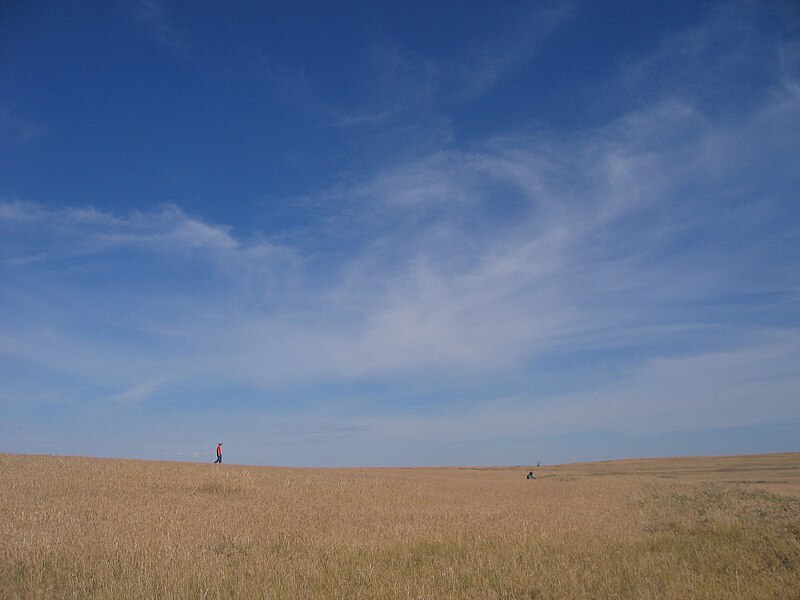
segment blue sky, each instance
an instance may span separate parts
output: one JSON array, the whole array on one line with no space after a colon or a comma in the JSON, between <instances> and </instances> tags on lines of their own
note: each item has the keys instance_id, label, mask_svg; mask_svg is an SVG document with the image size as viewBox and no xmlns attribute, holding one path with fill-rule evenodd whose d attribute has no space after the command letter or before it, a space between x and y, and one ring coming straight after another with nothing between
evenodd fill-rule
<instances>
[{"instance_id":1,"label":"blue sky","mask_svg":"<svg viewBox=\"0 0 800 600\"><path fill-rule=\"evenodd\" d=\"M224 441L228 462L301 466L482 464L529 464L644 456L800 451L800 10L795 2L643 2L376 3L210 3L122 0L117 2L5 3L0 15L0 451L211 461L216 442Z\"/></svg>"}]
</instances>

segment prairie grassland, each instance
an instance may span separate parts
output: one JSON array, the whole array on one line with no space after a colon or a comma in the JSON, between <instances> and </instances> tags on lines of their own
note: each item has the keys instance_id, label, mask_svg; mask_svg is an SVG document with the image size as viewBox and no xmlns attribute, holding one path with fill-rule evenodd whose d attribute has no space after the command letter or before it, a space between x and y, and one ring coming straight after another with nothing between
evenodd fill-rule
<instances>
[{"instance_id":1,"label":"prairie grassland","mask_svg":"<svg viewBox=\"0 0 800 600\"><path fill-rule=\"evenodd\" d=\"M526 468L298 469L15 455L1 454L0 465L0 597L5 598L499 598L771 599L800 597L800 454L618 461L538 468L536 480L525 480Z\"/></svg>"}]
</instances>

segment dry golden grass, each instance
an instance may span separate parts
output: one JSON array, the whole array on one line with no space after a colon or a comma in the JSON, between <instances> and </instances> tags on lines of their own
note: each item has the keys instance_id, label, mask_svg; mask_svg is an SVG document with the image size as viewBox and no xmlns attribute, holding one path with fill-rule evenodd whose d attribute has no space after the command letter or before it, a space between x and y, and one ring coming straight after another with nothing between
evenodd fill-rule
<instances>
[{"instance_id":1,"label":"dry golden grass","mask_svg":"<svg viewBox=\"0 0 800 600\"><path fill-rule=\"evenodd\" d=\"M0 598L527 598L720 598L800 598L800 454L622 461L539 468L536 481L525 480L526 468L294 469L13 455L0 455Z\"/></svg>"}]
</instances>

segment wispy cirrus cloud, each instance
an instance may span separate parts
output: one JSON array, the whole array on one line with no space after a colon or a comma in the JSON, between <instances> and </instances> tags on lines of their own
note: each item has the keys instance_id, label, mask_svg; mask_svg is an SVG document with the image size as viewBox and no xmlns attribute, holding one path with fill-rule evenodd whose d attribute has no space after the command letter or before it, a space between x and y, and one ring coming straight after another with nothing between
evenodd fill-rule
<instances>
[{"instance_id":1,"label":"wispy cirrus cloud","mask_svg":"<svg viewBox=\"0 0 800 600\"><path fill-rule=\"evenodd\" d=\"M573 2L561 2L553 4L528 5L511 12L499 38L478 40L469 48L458 62L445 63L440 71L446 74L441 83L442 92L446 94L456 94L465 97L479 96L492 88L498 81L531 61L539 50L557 29L565 24L578 12Z\"/></svg>"},{"instance_id":2,"label":"wispy cirrus cloud","mask_svg":"<svg viewBox=\"0 0 800 600\"><path fill-rule=\"evenodd\" d=\"M384 39L374 44L360 80L365 82L361 97L362 105L354 112L351 106L346 112L329 107L337 116L335 123L340 126L391 126L399 132L412 126L413 121L423 120L414 129L416 136L425 135L426 130L436 129L443 140L450 134L446 105L472 101L486 93L501 80L533 59L536 53L557 28L569 20L575 11L571 1L547 5L507 7L498 19L502 24L479 36L468 36L448 54L433 56L412 48L398 40Z\"/></svg>"},{"instance_id":3,"label":"wispy cirrus cloud","mask_svg":"<svg viewBox=\"0 0 800 600\"><path fill-rule=\"evenodd\" d=\"M26 114L18 110L12 108L0 103L0 130L10 134L20 142L26 143L41 137L45 131L45 127Z\"/></svg>"},{"instance_id":4,"label":"wispy cirrus cloud","mask_svg":"<svg viewBox=\"0 0 800 600\"><path fill-rule=\"evenodd\" d=\"M26 242L35 244L40 241L40 235L45 232L60 238L59 251L53 258L64 258L72 254L93 254L124 246L162 252L185 252L208 251L212 257L218 255L228 259L235 258L270 257L292 260L291 252L259 238L244 242L235 238L227 226L211 224L189 216L175 205L167 205L159 210L147 213L135 211L123 216L100 211L92 207L49 208L33 202L5 201L0 203L0 222L20 233L19 243L16 247L25 246ZM15 257L8 257L8 261L15 261Z\"/></svg>"},{"instance_id":5,"label":"wispy cirrus cloud","mask_svg":"<svg viewBox=\"0 0 800 600\"><path fill-rule=\"evenodd\" d=\"M155 0L127 0L125 5L126 11L141 27L144 32L149 36L153 43L168 49L177 56L184 59L190 55L190 47L186 40L171 23L161 3Z\"/></svg>"}]
</instances>

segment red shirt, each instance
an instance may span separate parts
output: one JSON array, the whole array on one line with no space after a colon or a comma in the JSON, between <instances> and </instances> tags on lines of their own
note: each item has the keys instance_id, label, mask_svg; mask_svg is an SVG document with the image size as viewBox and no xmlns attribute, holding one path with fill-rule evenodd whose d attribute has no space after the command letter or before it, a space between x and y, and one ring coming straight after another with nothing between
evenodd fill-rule
<instances>
[{"instance_id":1,"label":"red shirt","mask_svg":"<svg viewBox=\"0 0 800 600\"><path fill-rule=\"evenodd\" d=\"M220 456L222 453L222 447L221 449L222 444L218 444L216 451L218 456Z\"/></svg>"}]
</instances>

